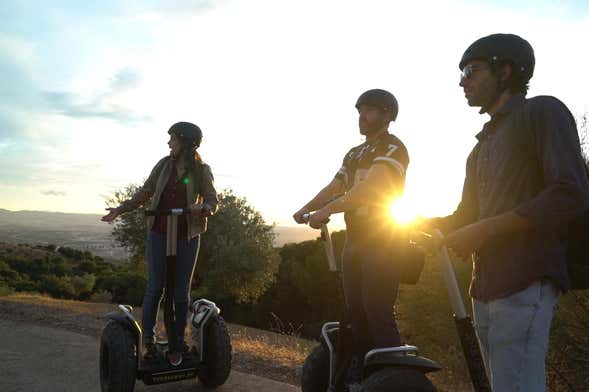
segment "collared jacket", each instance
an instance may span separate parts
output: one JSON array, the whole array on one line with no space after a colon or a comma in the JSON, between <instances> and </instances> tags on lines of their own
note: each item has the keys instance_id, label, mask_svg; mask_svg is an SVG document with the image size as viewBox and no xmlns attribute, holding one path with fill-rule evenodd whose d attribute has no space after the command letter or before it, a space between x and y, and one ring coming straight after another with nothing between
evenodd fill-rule
<instances>
[{"instance_id":1,"label":"collared jacket","mask_svg":"<svg viewBox=\"0 0 589 392\"><path fill-rule=\"evenodd\" d=\"M468 157L461 203L453 214L437 221L442 231L449 232L477 221L512 211L534 223L532 230L496 236L487 241L474 256L474 266L470 292L473 297L485 301L504 297L524 289L537 279L549 279L565 292L570 286L566 265L567 224L589 207L589 183L574 118L564 104L554 97L542 96L526 99L521 93L512 97L484 126L482 131L477 135L478 142Z\"/></svg>"},{"instance_id":2,"label":"collared jacket","mask_svg":"<svg viewBox=\"0 0 589 392\"><path fill-rule=\"evenodd\" d=\"M172 161L170 157L166 156L159 161L154 167L144 185L134 194L132 198L122 203L118 210L122 213L132 210L144 204L151 198L149 205L149 209L157 209L160 202L161 196L168 181L172 168ZM196 161L196 170L189 172L185 172L183 176L186 182L186 194L187 198L186 203L187 207L195 203L202 203L208 206L211 211L216 211L218 203L217 193L214 186L214 179L210 166L202 162ZM206 231L207 225L207 218L200 215L185 215L187 222L187 241ZM147 217L146 221L148 230L152 228L155 220L154 217Z\"/></svg>"}]
</instances>

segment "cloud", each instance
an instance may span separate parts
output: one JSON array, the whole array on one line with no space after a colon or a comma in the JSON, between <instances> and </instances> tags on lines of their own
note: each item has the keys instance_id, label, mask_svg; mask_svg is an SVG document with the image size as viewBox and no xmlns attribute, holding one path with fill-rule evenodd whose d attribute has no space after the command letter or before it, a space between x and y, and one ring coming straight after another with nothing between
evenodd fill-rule
<instances>
[{"instance_id":1,"label":"cloud","mask_svg":"<svg viewBox=\"0 0 589 392\"><path fill-rule=\"evenodd\" d=\"M114 90L106 94L101 94L86 98L80 95L64 91L49 91L43 93L48 110L54 113L74 118L101 118L108 119L119 122L126 125L142 122L150 121L151 117L146 115L142 115L115 103L110 103L110 97L114 94Z\"/></svg>"},{"instance_id":2,"label":"cloud","mask_svg":"<svg viewBox=\"0 0 589 392\"><path fill-rule=\"evenodd\" d=\"M135 88L139 86L141 82L142 77L139 71L130 67L119 70L112 78L111 81L111 88L116 91L117 90L125 90Z\"/></svg>"},{"instance_id":3,"label":"cloud","mask_svg":"<svg viewBox=\"0 0 589 392\"><path fill-rule=\"evenodd\" d=\"M45 191L41 191L42 194L48 196L57 196L62 197L66 196L66 192L62 191L51 190L47 190Z\"/></svg>"}]
</instances>

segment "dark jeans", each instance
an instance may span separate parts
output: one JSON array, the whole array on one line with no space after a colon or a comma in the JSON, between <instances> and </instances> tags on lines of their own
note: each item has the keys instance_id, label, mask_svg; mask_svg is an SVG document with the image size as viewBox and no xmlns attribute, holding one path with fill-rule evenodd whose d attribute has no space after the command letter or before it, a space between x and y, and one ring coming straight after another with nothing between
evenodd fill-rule
<instances>
[{"instance_id":1,"label":"dark jeans","mask_svg":"<svg viewBox=\"0 0 589 392\"><path fill-rule=\"evenodd\" d=\"M394 269L394 254L391 246L375 240L356 240L348 237L344 247L342 263L343 285L347 316L352 328L356 354L362 356L371 348L397 346L401 345L400 337L394 315L394 305L398 290L398 283Z\"/></svg>"},{"instance_id":2,"label":"dark jeans","mask_svg":"<svg viewBox=\"0 0 589 392\"><path fill-rule=\"evenodd\" d=\"M155 327L160 303L164 292L166 272L166 235L149 231L147 238L147 251L148 279L143 304L142 322L144 338L147 341L155 341ZM189 241L178 239L177 246L177 256L176 260L174 300L175 305L176 327L177 342L180 346L184 341L184 331L186 326L191 282L200 244L200 235Z\"/></svg>"}]
</instances>

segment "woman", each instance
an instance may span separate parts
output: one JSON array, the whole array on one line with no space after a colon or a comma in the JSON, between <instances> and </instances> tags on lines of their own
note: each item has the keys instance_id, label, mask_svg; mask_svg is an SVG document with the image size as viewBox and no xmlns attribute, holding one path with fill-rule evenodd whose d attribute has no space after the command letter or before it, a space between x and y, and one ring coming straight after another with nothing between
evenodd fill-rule
<instances>
[{"instance_id":1,"label":"woman","mask_svg":"<svg viewBox=\"0 0 589 392\"><path fill-rule=\"evenodd\" d=\"M170 155L163 158L156 164L145 183L130 200L125 201L118 208L106 208L110 212L101 219L110 223L119 215L137 208L151 199L149 209L189 208L192 214L178 219L178 236L174 300L176 312L176 321L177 347L170 347L168 359L172 365L179 365L182 361L182 353L188 350L184 337L189 301L191 281L198 253L200 241L200 234L206 230L207 217L216 211L218 200L210 167L203 162L197 151L202 139L202 132L198 126L187 122L178 122L169 129L169 138ZM147 217L147 249L148 279L143 304L142 325L146 359L154 358L157 353L155 342L155 325L165 283L166 216Z\"/></svg>"}]
</instances>

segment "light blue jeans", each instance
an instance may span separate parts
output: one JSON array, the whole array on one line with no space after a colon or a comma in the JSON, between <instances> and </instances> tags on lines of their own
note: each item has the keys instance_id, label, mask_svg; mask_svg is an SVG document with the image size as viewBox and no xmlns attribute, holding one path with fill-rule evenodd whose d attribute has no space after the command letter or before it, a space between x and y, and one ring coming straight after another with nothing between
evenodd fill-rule
<instances>
[{"instance_id":1,"label":"light blue jeans","mask_svg":"<svg viewBox=\"0 0 589 392\"><path fill-rule=\"evenodd\" d=\"M166 267L166 235L149 231L147 238L147 252L148 278L143 303L142 325L144 341L155 341L155 328L159 307L165 287ZM173 349L181 349L184 341L184 331L186 327L191 281L198 254L200 242L200 235L189 241L178 239L177 244L177 253L175 273L174 299L177 340L179 347Z\"/></svg>"},{"instance_id":2,"label":"light blue jeans","mask_svg":"<svg viewBox=\"0 0 589 392\"><path fill-rule=\"evenodd\" d=\"M535 282L525 289L512 295L487 302L479 301L473 298L473 311L475 325L487 371L494 392L540 392L545 391L545 360L548 347L551 323L557 306L559 293L552 283L545 280Z\"/></svg>"}]
</instances>

